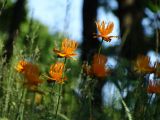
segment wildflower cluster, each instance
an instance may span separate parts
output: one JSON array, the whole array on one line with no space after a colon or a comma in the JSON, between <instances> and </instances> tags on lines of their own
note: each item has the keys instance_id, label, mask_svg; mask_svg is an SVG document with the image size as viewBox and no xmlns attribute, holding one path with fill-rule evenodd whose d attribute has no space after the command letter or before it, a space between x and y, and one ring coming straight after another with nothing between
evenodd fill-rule
<instances>
[{"instance_id":1,"label":"wildflower cluster","mask_svg":"<svg viewBox=\"0 0 160 120\"><path fill-rule=\"evenodd\" d=\"M36 20L28 18L28 12L25 0L0 0L0 60L0 109L0 120L107 120L160 120L160 58L159 54L160 40L160 17L159 10L160 0L147 1L143 0L115 0L114 5L110 5L112 1L103 0L91 1L84 0L83 9L82 13L90 13L83 16L83 29L81 45L70 37L75 31L65 37L64 35L68 33L71 27L74 28L73 19L68 19L68 16L72 15L71 12L74 5L70 0L64 1L65 6L63 17L65 18L57 23L65 24L61 26L64 31L58 31L53 34L49 32L47 26ZM100 7L104 13L105 6L109 6L109 10L111 14L116 15L119 22L118 26L112 21L99 20L93 21L97 16L96 12ZM57 15L60 11L57 8ZM149 32L146 30L149 26ZM54 4L54 0L50 3ZM54 27L58 27L56 24Z\"/></svg>"},{"instance_id":2,"label":"wildflower cluster","mask_svg":"<svg viewBox=\"0 0 160 120\"><path fill-rule=\"evenodd\" d=\"M50 76L53 78L50 80L53 80L57 82L58 83L64 83L64 80L66 80L66 77L63 76L63 72L65 71L65 65L67 58L72 58L72 57L77 55L78 54L74 53L77 48L78 44L76 41L67 39L66 37L62 42L61 46L61 50L57 50L55 47L53 50L58 56L59 57L64 58L64 62L56 62L55 64L51 65L50 70Z\"/></svg>"},{"instance_id":3,"label":"wildflower cluster","mask_svg":"<svg viewBox=\"0 0 160 120\"><path fill-rule=\"evenodd\" d=\"M109 42L113 39L111 38L117 38L117 36L112 36L108 35L113 31L114 26L113 22L109 22L107 26L106 27L106 23L103 21L102 20L101 24L99 20L96 24L99 34L94 34L93 38L102 38L101 41L101 43L99 47L98 52L93 55L91 62L90 61L88 62L92 64L87 64L89 63L85 61L82 66L83 73L84 77L85 80L81 82L80 86L79 87L81 94L85 101L89 103L90 115L89 114L90 118L91 119L93 115L92 103L94 99L95 93L95 88L98 83L98 82L102 82L104 81L97 81L100 80L104 80L111 72L111 71L106 65L107 61L107 57L105 55L101 54L101 50L103 41Z\"/></svg>"},{"instance_id":4,"label":"wildflower cluster","mask_svg":"<svg viewBox=\"0 0 160 120\"><path fill-rule=\"evenodd\" d=\"M66 68L66 63L69 58L76 59L73 57L77 55L75 52L78 46L78 44L76 41L68 39L69 38L64 38L62 41L60 49L56 48L53 49L54 53L56 54L59 59L55 63L51 64L49 71L49 75L50 76L46 75L43 76L47 78L48 83L52 83L50 82L57 83L59 86L59 91L57 101L56 109L55 114L55 118L56 118L58 113L60 100L61 98L62 86L68 78L65 76ZM94 55L92 60L91 65L86 64L88 63L83 64L82 69L83 67L83 72L87 75L85 76L89 76L94 79L94 78L103 79L107 76L109 75L110 71L106 66L107 58L106 56L100 53L100 48L103 46L101 45L99 49L99 52ZM37 86L43 82L40 78L39 79L40 73L38 67L30 62L24 60L20 60L22 61L19 61L16 67L16 69L19 73L23 74L25 78L25 82L24 83L31 88L37 88ZM110 23L106 26L106 24L103 20L101 24L100 24L99 20L97 23L96 21L97 29L98 29L100 34L93 36L97 38L100 37L102 37L102 43L104 39L106 42L110 42L112 37L118 37L116 36L110 36L108 35L112 32L114 25L112 22ZM42 99L42 95L36 92L35 93L35 98L34 103L38 105L41 101ZM88 94L89 94L90 102L92 95L91 89ZM93 80L92 79L91 83L92 85ZM89 86L90 84L90 83L88 84ZM93 89L93 87L90 88Z\"/></svg>"},{"instance_id":5,"label":"wildflower cluster","mask_svg":"<svg viewBox=\"0 0 160 120\"><path fill-rule=\"evenodd\" d=\"M109 76L110 70L106 67L105 66L105 65L107 61L107 57L105 55L101 54L100 55L101 50L102 44L99 48L98 53L96 53L93 57L92 64L90 65L88 65L85 61L82 67L85 74L86 74L93 77L94 76L99 78L103 78L107 76L108 74ZM109 22L106 26L106 22L104 21L101 22L101 24L99 20L97 23L96 21L96 24L99 34L94 34L93 38L102 38L101 43L104 42L103 41L103 40L107 42L109 42L113 39L111 38L118 38L118 36L110 36L109 34L113 31L114 25L114 23L113 22Z\"/></svg>"},{"instance_id":6,"label":"wildflower cluster","mask_svg":"<svg viewBox=\"0 0 160 120\"><path fill-rule=\"evenodd\" d=\"M155 76L154 79L155 79L154 81L150 80L149 81L147 89L148 94L149 93L160 93L160 85L158 79L155 78L158 77L159 79L160 75L160 70L159 72L160 63L158 62L155 63L154 66L150 66L150 58L148 56L140 55L139 55L136 60L134 64L134 70L139 74L145 75L148 74L152 74L152 72Z\"/></svg>"}]
</instances>

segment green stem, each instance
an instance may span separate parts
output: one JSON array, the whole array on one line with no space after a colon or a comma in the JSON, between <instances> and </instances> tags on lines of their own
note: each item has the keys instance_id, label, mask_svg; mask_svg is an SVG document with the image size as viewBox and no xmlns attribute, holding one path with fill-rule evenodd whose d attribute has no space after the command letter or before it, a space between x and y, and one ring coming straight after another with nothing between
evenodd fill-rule
<instances>
[{"instance_id":1,"label":"green stem","mask_svg":"<svg viewBox=\"0 0 160 120\"><path fill-rule=\"evenodd\" d=\"M57 106L56 108L55 119L57 118L57 115L60 102L61 97L62 87L63 84L60 84L59 87L59 93Z\"/></svg>"},{"instance_id":2,"label":"green stem","mask_svg":"<svg viewBox=\"0 0 160 120\"><path fill-rule=\"evenodd\" d=\"M121 94L119 90L118 92L119 96L123 106L126 112L128 119L129 120L133 120L132 115L127 105L123 99Z\"/></svg>"},{"instance_id":3,"label":"green stem","mask_svg":"<svg viewBox=\"0 0 160 120\"><path fill-rule=\"evenodd\" d=\"M9 88L7 88L6 96L5 97L5 101L4 112L4 116L7 116L8 114L8 110L10 97L10 95L9 91L10 93Z\"/></svg>"},{"instance_id":4,"label":"green stem","mask_svg":"<svg viewBox=\"0 0 160 120\"><path fill-rule=\"evenodd\" d=\"M57 116L58 111L61 98L62 88L63 84L60 84L59 87L59 93L57 107L56 108L55 118L56 120ZM65 58L64 61L64 66L63 71L62 78L64 78L65 68L67 60L67 58Z\"/></svg>"},{"instance_id":5,"label":"green stem","mask_svg":"<svg viewBox=\"0 0 160 120\"><path fill-rule=\"evenodd\" d=\"M127 105L121 96L121 101L124 107L129 120L133 120L131 113Z\"/></svg>"},{"instance_id":6,"label":"green stem","mask_svg":"<svg viewBox=\"0 0 160 120\"><path fill-rule=\"evenodd\" d=\"M27 92L27 89L25 87L22 92L22 95L20 99L19 109L18 112L16 116L16 120L23 120L24 110L25 104L25 100Z\"/></svg>"},{"instance_id":7,"label":"green stem","mask_svg":"<svg viewBox=\"0 0 160 120\"><path fill-rule=\"evenodd\" d=\"M64 67L63 71L65 71L66 61L67 63L67 58L65 58L64 61ZM64 74L63 75L64 77Z\"/></svg>"},{"instance_id":8,"label":"green stem","mask_svg":"<svg viewBox=\"0 0 160 120\"><path fill-rule=\"evenodd\" d=\"M104 40L102 38L100 45L98 52L98 56L100 53L102 48L102 44Z\"/></svg>"}]
</instances>

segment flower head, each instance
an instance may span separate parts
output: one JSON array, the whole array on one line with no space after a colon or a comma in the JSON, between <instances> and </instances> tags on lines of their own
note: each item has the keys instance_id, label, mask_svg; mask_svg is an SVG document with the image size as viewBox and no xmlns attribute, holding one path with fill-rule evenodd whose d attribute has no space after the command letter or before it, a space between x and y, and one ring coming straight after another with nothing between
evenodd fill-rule
<instances>
[{"instance_id":1,"label":"flower head","mask_svg":"<svg viewBox=\"0 0 160 120\"><path fill-rule=\"evenodd\" d=\"M139 55L141 56L137 56L139 57L137 58L135 63L134 66L134 70L138 73L146 73L144 74L149 73L153 73L155 70L155 68L150 66L150 58L147 56Z\"/></svg>"},{"instance_id":2,"label":"flower head","mask_svg":"<svg viewBox=\"0 0 160 120\"><path fill-rule=\"evenodd\" d=\"M109 71L105 66L107 60L106 56L105 56L101 54L95 54L93 58L93 61L91 67L92 72L96 77L100 77L101 78L106 77L109 72Z\"/></svg>"},{"instance_id":3,"label":"flower head","mask_svg":"<svg viewBox=\"0 0 160 120\"><path fill-rule=\"evenodd\" d=\"M150 93L160 93L160 84L156 82L149 81L149 84L147 88L147 92Z\"/></svg>"},{"instance_id":4,"label":"flower head","mask_svg":"<svg viewBox=\"0 0 160 120\"><path fill-rule=\"evenodd\" d=\"M106 22L104 21L101 22L101 24L99 20L97 23L96 21L96 25L98 30L100 34L93 36L96 38L100 37L104 40L108 42L112 41L111 40L111 38L115 37L116 38L119 36L110 36L109 34L113 31L114 25L114 23L113 22L109 22L106 26Z\"/></svg>"},{"instance_id":5,"label":"flower head","mask_svg":"<svg viewBox=\"0 0 160 120\"><path fill-rule=\"evenodd\" d=\"M106 56L105 56L101 54L95 54L93 58L92 65L88 65L85 61L82 66L83 72L87 75L91 76L91 77L95 76L99 78L103 78L107 76L110 72L110 70L105 67L105 65L107 61L107 60Z\"/></svg>"},{"instance_id":6,"label":"flower head","mask_svg":"<svg viewBox=\"0 0 160 120\"><path fill-rule=\"evenodd\" d=\"M29 62L22 60L20 61L19 61L16 67L16 70L24 75L25 79L26 78L24 83L26 83L24 84L28 86L26 87L32 88L30 87L36 86L41 83L43 82L39 79L39 70L37 66Z\"/></svg>"},{"instance_id":7,"label":"flower head","mask_svg":"<svg viewBox=\"0 0 160 120\"><path fill-rule=\"evenodd\" d=\"M36 85L34 86L36 86L41 83L43 82L39 79L39 70L37 66L31 63L27 63L29 64L26 64L25 68L24 75L27 80L26 84L30 86Z\"/></svg>"},{"instance_id":8,"label":"flower head","mask_svg":"<svg viewBox=\"0 0 160 120\"><path fill-rule=\"evenodd\" d=\"M20 61L19 61L16 67L16 70L21 73L22 71L23 73L25 69L24 69L27 63L26 61L22 60Z\"/></svg>"},{"instance_id":9,"label":"flower head","mask_svg":"<svg viewBox=\"0 0 160 120\"><path fill-rule=\"evenodd\" d=\"M67 39L68 38L66 38L62 41L61 50L54 49L54 51L58 56L63 57L69 58L73 56L76 56L77 54L73 52L77 49L78 43L76 41Z\"/></svg>"},{"instance_id":10,"label":"flower head","mask_svg":"<svg viewBox=\"0 0 160 120\"><path fill-rule=\"evenodd\" d=\"M52 80L56 81L58 83L63 83L65 79L66 80L67 79L63 77L64 65L64 63L60 62L58 62L56 63L52 65L51 65L49 73L52 78Z\"/></svg>"}]
</instances>

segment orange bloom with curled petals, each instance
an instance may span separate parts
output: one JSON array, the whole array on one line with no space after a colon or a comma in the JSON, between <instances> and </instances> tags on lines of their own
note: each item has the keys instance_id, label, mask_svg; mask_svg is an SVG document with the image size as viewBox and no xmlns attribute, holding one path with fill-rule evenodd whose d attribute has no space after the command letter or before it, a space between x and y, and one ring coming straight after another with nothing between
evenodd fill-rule
<instances>
[{"instance_id":1,"label":"orange bloom with curled petals","mask_svg":"<svg viewBox=\"0 0 160 120\"><path fill-rule=\"evenodd\" d=\"M109 74L109 70L105 67L105 65L107 61L107 60L106 56L105 56L101 54L95 54L93 58L93 61L91 66L91 70L93 74L97 77L98 77L102 78L107 76Z\"/></svg>"},{"instance_id":2,"label":"orange bloom with curled petals","mask_svg":"<svg viewBox=\"0 0 160 120\"><path fill-rule=\"evenodd\" d=\"M113 22L109 22L106 26L106 22L104 21L101 22L101 24L99 20L97 23L96 21L96 25L99 32L99 34L94 36L95 38L99 38L100 37L104 40L108 42L110 42L112 38L116 38L119 36L110 36L109 34L113 31L114 25L114 23Z\"/></svg>"},{"instance_id":3,"label":"orange bloom with curled petals","mask_svg":"<svg viewBox=\"0 0 160 120\"><path fill-rule=\"evenodd\" d=\"M145 73L143 74L149 73L153 73L155 70L155 68L150 66L150 58L148 56L140 55L139 55L136 60L135 64L134 65L134 70L138 73Z\"/></svg>"},{"instance_id":4,"label":"orange bloom with curled petals","mask_svg":"<svg viewBox=\"0 0 160 120\"><path fill-rule=\"evenodd\" d=\"M32 88L36 87L38 84L42 83L42 80L39 79L39 70L37 66L33 64L23 60L19 61L16 67L16 70L24 75L25 79L26 77L24 84L28 86L26 87Z\"/></svg>"},{"instance_id":5,"label":"orange bloom with curled petals","mask_svg":"<svg viewBox=\"0 0 160 120\"><path fill-rule=\"evenodd\" d=\"M150 93L160 93L160 84L155 82L149 81L149 84L147 88L147 92Z\"/></svg>"},{"instance_id":6,"label":"orange bloom with curled petals","mask_svg":"<svg viewBox=\"0 0 160 120\"><path fill-rule=\"evenodd\" d=\"M63 77L64 65L65 64L61 62L57 62L56 64L51 65L49 73L52 78L51 80L53 80L57 82L58 83L64 83L64 79L65 80L67 79Z\"/></svg>"},{"instance_id":7,"label":"orange bloom with curled petals","mask_svg":"<svg viewBox=\"0 0 160 120\"><path fill-rule=\"evenodd\" d=\"M61 50L54 49L54 51L58 56L63 57L69 58L77 55L78 54L74 53L77 48L78 44L76 41L67 39L66 37L62 42L61 49Z\"/></svg>"}]
</instances>

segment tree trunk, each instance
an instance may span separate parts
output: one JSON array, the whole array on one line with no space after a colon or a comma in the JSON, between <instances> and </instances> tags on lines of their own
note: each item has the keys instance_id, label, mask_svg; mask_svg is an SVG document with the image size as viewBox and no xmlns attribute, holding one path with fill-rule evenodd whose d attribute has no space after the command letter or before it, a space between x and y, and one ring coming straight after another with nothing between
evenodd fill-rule
<instances>
[{"instance_id":1,"label":"tree trunk","mask_svg":"<svg viewBox=\"0 0 160 120\"><path fill-rule=\"evenodd\" d=\"M84 61L88 61L90 63L94 54L97 53L98 49L100 45L100 42L95 38L93 38L93 33L96 33L97 30L95 22L97 17L98 0L84 0L83 7L83 36L82 49L81 60ZM93 109L93 111L97 112L102 114L102 90L104 83L104 81L99 80L96 85L94 90L93 97L94 98L91 102ZM94 115L92 116L89 117L94 117L96 120L96 115Z\"/></svg>"},{"instance_id":2,"label":"tree trunk","mask_svg":"<svg viewBox=\"0 0 160 120\"><path fill-rule=\"evenodd\" d=\"M25 0L17 0L15 3L13 10L13 11L10 24L8 34L8 39L7 39L4 47L5 51L4 55L2 56L6 58L6 62L10 62L9 61L13 54L13 44L16 38L16 37L18 30L19 29L24 17L25 13Z\"/></svg>"},{"instance_id":3,"label":"tree trunk","mask_svg":"<svg viewBox=\"0 0 160 120\"><path fill-rule=\"evenodd\" d=\"M84 0L83 7L83 35L82 50L81 59L82 61L86 61L91 60L91 59L93 55L97 50L99 46L99 43L97 39L93 38L93 33L97 32L96 31L96 27L95 23L97 15L98 0Z\"/></svg>"},{"instance_id":4,"label":"tree trunk","mask_svg":"<svg viewBox=\"0 0 160 120\"><path fill-rule=\"evenodd\" d=\"M122 37L128 31L129 31L126 37L124 45L122 47L121 52L121 56L131 60L132 59L136 58L138 54L144 54L146 53L148 49L148 45L146 41L145 40L144 34L141 22L144 15L144 6L145 0L134 0L130 1L126 0L118 0L119 5L119 9L118 9L117 13L116 13L120 21L120 25L121 35Z\"/></svg>"}]
</instances>

